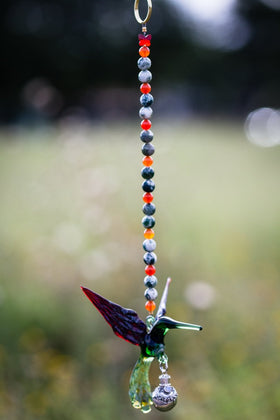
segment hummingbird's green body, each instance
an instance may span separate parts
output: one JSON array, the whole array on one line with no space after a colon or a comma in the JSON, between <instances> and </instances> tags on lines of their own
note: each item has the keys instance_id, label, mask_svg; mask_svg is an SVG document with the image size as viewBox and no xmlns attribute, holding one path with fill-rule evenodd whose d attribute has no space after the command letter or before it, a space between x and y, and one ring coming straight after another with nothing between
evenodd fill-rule
<instances>
[{"instance_id":1,"label":"hummingbird's green body","mask_svg":"<svg viewBox=\"0 0 280 420\"><path fill-rule=\"evenodd\" d=\"M146 357L141 353L132 372L129 383L129 395L131 403L134 408L140 409L144 412L149 412L153 403L152 402L152 396L151 389L149 381L149 369L155 357Z\"/></svg>"}]
</instances>

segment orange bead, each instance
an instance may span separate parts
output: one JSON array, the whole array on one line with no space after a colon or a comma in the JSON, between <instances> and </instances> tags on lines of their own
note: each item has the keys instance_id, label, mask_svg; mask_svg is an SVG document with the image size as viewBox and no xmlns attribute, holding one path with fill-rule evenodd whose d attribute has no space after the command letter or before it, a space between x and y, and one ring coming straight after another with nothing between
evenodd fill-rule
<instances>
[{"instance_id":1,"label":"orange bead","mask_svg":"<svg viewBox=\"0 0 280 420\"><path fill-rule=\"evenodd\" d=\"M153 230L154 229L146 229L144 232L144 237L147 239L152 239L154 237L155 233Z\"/></svg>"},{"instance_id":2,"label":"orange bead","mask_svg":"<svg viewBox=\"0 0 280 420\"><path fill-rule=\"evenodd\" d=\"M145 305L146 310L151 313L155 310L156 306L155 302L153 301L147 301Z\"/></svg>"},{"instance_id":3,"label":"orange bead","mask_svg":"<svg viewBox=\"0 0 280 420\"><path fill-rule=\"evenodd\" d=\"M148 166L148 167L152 165L153 163L153 158L150 156L145 156L142 161L142 164L143 162L144 166Z\"/></svg>"},{"instance_id":4,"label":"orange bead","mask_svg":"<svg viewBox=\"0 0 280 420\"><path fill-rule=\"evenodd\" d=\"M139 49L139 53L141 57L148 57L150 54L150 50L147 46L143 46Z\"/></svg>"},{"instance_id":5,"label":"orange bead","mask_svg":"<svg viewBox=\"0 0 280 420\"><path fill-rule=\"evenodd\" d=\"M148 83L143 83L142 85L141 83L140 89L141 93L146 94L150 93L151 89L151 85Z\"/></svg>"},{"instance_id":6,"label":"orange bead","mask_svg":"<svg viewBox=\"0 0 280 420\"><path fill-rule=\"evenodd\" d=\"M145 193L143 196L143 201L146 203L151 203L153 200L153 194L151 193Z\"/></svg>"}]
</instances>

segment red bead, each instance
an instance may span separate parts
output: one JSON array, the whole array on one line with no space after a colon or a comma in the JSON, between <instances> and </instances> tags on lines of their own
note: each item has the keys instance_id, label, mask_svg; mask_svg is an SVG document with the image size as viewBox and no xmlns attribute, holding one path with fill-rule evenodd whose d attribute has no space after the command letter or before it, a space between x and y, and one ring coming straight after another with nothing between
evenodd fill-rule
<instances>
[{"instance_id":1,"label":"red bead","mask_svg":"<svg viewBox=\"0 0 280 420\"><path fill-rule=\"evenodd\" d=\"M139 45L142 46L150 46L151 42L152 36L151 34L146 34L140 33L142 34L138 34Z\"/></svg>"},{"instance_id":2,"label":"red bead","mask_svg":"<svg viewBox=\"0 0 280 420\"><path fill-rule=\"evenodd\" d=\"M155 302L153 301L147 301L145 305L146 310L151 313L155 310L156 306Z\"/></svg>"},{"instance_id":3,"label":"red bead","mask_svg":"<svg viewBox=\"0 0 280 420\"><path fill-rule=\"evenodd\" d=\"M148 39L142 39L140 40L139 41L139 45L141 46L145 46L149 47L151 45L151 41Z\"/></svg>"},{"instance_id":4,"label":"red bead","mask_svg":"<svg viewBox=\"0 0 280 420\"><path fill-rule=\"evenodd\" d=\"M151 85L148 83L144 83L140 86L140 90L143 94L147 94L150 93L151 89Z\"/></svg>"},{"instance_id":5,"label":"red bead","mask_svg":"<svg viewBox=\"0 0 280 420\"><path fill-rule=\"evenodd\" d=\"M148 57L150 54L150 50L147 46L143 46L139 49L139 53L141 57Z\"/></svg>"},{"instance_id":6,"label":"red bead","mask_svg":"<svg viewBox=\"0 0 280 420\"><path fill-rule=\"evenodd\" d=\"M145 156L142 160L143 165L148 167L152 165L153 163L153 158L150 156Z\"/></svg>"},{"instance_id":7,"label":"red bead","mask_svg":"<svg viewBox=\"0 0 280 420\"><path fill-rule=\"evenodd\" d=\"M144 119L143 121L142 119L141 126L143 130L149 130L151 128L152 124L150 120L146 119Z\"/></svg>"},{"instance_id":8,"label":"red bead","mask_svg":"<svg viewBox=\"0 0 280 420\"><path fill-rule=\"evenodd\" d=\"M156 270L156 268L152 265L147 265L145 268L145 273L149 276L151 276L155 274Z\"/></svg>"},{"instance_id":9,"label":"red bead","mask_svg":"<svg viewBox=\"0 0 280 420\"><path fill-rule=\"evenodd\" d=\"M152 193L145 193L143 196L143 201L146 203L151 203L153 201L153 197L154 198Z\"/></svg>"}]
</instances>

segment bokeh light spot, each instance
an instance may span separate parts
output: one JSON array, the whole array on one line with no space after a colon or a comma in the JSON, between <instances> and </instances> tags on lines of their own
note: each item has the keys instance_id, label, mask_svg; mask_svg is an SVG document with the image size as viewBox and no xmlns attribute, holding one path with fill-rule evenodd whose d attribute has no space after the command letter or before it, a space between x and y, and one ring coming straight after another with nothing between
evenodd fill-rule
<instances>
[{"instance_id":1,"label":"bokeh light spot","mask_svg":"<svg viewBox=\"0 0 280 420\"><path fill-rule=\"evenodd\" d=\"M253 111L247 116L245 124L245 129L246 135L249 141L254 144L261 147L272 147L276 145L280 144L280 112L274 109L266 107L262 107Z\"/></svg>"},{"instance_id":2,"label":"bokeh light spot","mask_svg":"<svg viewBox=\"0 0 280 420\"><path fill-rule=\"evenodd\" d=\"M205 310L211 307L214 303L216 299L216 292L213 286L205 282L201 281L196 281L187 286L185 292L185 296L186 300L190 303L190 305L197 309Z\"/></svg>"}]
</instances>

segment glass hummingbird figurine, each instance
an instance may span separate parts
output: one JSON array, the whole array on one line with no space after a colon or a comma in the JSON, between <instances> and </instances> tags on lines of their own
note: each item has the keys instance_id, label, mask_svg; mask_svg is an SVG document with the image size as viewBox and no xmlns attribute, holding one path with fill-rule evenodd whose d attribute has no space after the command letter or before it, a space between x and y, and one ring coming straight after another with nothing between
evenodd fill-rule
<instances>
[{"instance_id":1,"label":"glass hummingbird figurine","mask_svg":"<svg viewBox=\"0 0 280 420\"><path fill-rule=\"evenodd\" d=\"M145 324L133 310L124 308L117 304L110 301L90 290L84 287L81 288L85 294L112 328L115 334L129 342L140 347L141 351L140 355L131 375L129 385L129 397L134 408L140 409L145 413L149 412L153 404L158 409L162 411L166 411L172 408L176 404L177 398L177 392L169 383L170 376L166 374L167 366L167 357L165 353L164 337L170 329L187 329L199 331L203 328L198 325L180 322L166 316L166 305L169 285L172 279L168 278L156 316L149 315ZM162 372L159 385L152 394L149 379L149 369L154 358L158 358Z\"/></svg>"}]
</instances>

